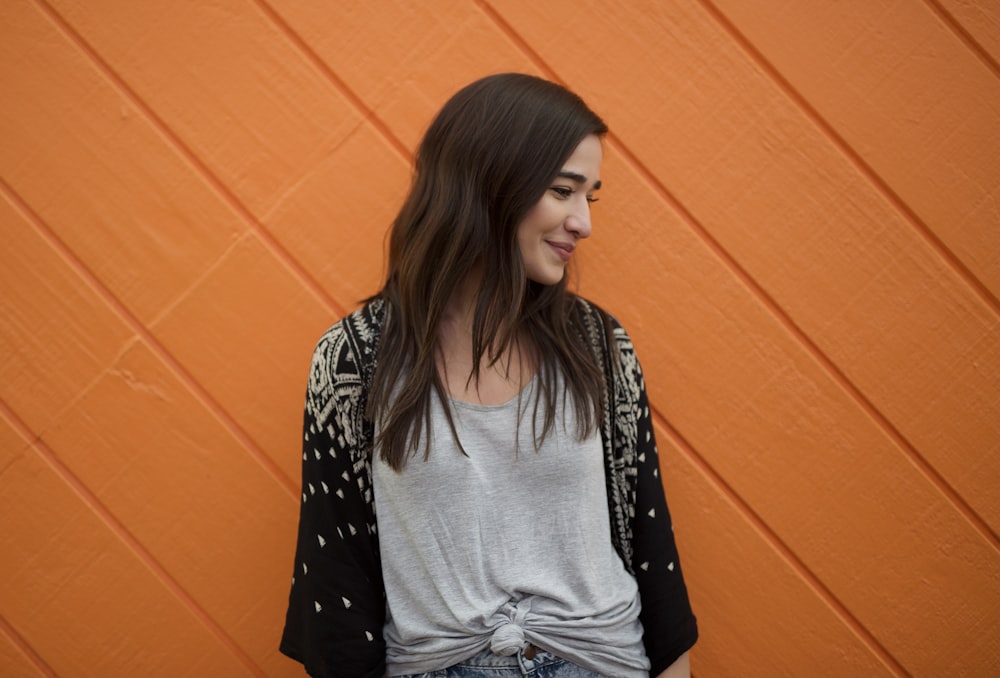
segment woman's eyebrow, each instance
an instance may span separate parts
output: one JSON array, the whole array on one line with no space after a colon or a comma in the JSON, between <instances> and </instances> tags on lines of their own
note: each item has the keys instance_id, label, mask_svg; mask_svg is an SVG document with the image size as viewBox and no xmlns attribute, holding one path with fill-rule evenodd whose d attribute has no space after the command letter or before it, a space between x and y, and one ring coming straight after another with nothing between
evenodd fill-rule
<instances>
[{"instance_id":1,"label":"woman's eyebrow","mask_svg":"<svg viewBox=\"0 0 1000 678\"><path fill-rule=\"evenodd\" d=\"M580 184L584 184L587 182L587 178L581 174L565 170L559 172L557 176L561 178L566 178ZM601 188L602 182L599 180L595 182L593 189L597 190Z\"/></svg>"}]
</instances>

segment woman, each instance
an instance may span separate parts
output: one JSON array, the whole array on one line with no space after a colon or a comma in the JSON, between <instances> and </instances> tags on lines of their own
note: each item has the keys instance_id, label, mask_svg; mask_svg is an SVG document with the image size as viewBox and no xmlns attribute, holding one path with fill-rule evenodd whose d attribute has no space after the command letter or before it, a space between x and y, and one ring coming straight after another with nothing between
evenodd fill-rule
<instances>
[{"instance_id":1,"label":"woman","mask_svg":"<svg viewBox=\"0 0 1000 678\"><path fill-rule=\"evenodd\" d=\"M418 148L413 186L392 228L386 284L363 308L337 323L320 340L313 358L305 411L302 502L293 582L281 649L316 676L609 676L689 675L687 652L697 638L663 493L642 375L629 338L608 314L567 291L566 269L578 245L591 234L590 209L600 182L604 124L576 95L553 83L519 73L486 77L457 92L436 117Z\"/></svg>"}]
</instances>

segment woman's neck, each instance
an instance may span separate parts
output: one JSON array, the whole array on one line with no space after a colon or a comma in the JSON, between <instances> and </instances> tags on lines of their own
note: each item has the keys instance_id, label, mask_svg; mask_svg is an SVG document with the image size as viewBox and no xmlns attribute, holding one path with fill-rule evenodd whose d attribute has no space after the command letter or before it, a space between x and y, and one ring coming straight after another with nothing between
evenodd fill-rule
<instances>
[{"instance_id":1,"label":"woman's neck","mask_svg":"<svg viewBox=\"0 0 1000 678\"><path fill-rule=\"evenodd\" d=\"M494 344L495 337L484 337L485 351L480 358L478 378L473 373L474 356L473 345L473 328L476 304L479 291L479 275L474 274L455 290L442 315L438 330L438 354L440 375L450 395L460 400L485 405L501 404L510 400L531 380L535 372L535 363L522 335L515 336L509 347L499 347ZM491 363L491 357L502 348L499 359Z\"/></svg>"}]
</instances>

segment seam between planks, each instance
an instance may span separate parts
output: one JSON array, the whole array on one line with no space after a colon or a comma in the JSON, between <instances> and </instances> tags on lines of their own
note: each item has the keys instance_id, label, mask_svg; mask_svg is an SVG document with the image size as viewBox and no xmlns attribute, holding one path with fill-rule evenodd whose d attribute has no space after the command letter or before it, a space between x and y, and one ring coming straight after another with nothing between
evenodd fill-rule
<instances>
[{"instance_id":1,"label":"seam between planks","mask_svg":"<svg viewBox=\"0 0 1000 678\"><path fill-rule=\"evenodd\" d=\"M266 675L226 632L170 574L167 570L115 516L98 498L58 457L41 438L34 435L27 426L4 402L0 400L0 411L25 438L32 441L31 447L75 493L84 503L105 525L109 530L127 546L144 565L150 569L169 591L181 601L219 642L223 644L252 675L262 678Z\"/></svg>"},{"instance_id":2,"label":"seam between planks","mask_svg":"<svg viewBox=\"0 0 1000 678\"><path fill-rule=\"evenodd\" d=\"M313 67L327 79L355 109L392 147L408 164L412 164L413 154L392 131L390 127L365 103L363 99L346 84L326 62L291 26L285 19L264 0L252 0L260 10Z\"/></svg>"},{"instance_id":3,"label":"seam between planks","mask_svg":"<svg viewBox=\"0 0 1000 678\"><path fill-rule=\"evenodd\" d=\"M50 678L58 678L58 675L17 631L13 627L4 617L0 611L0 633L7 637L10 641L29 661L42 674ZM6 414L9 410L4 402L0 401L0 414ZM12 427L16 425L11 421ZM6 419L11 420L9 416Z\"/></svg>"},{"instance_id":4,"label":"seam between planks","mask_svg":"<svg viewBox=\"0 0 1000 678\"><path fill-rule=\"evenodd\" d=\"M971 33L937 0L924 0L931 10L965 45L971 51L996 75L1000 77L1000 64L994 59Z\"/></svg>"}]
</instances>

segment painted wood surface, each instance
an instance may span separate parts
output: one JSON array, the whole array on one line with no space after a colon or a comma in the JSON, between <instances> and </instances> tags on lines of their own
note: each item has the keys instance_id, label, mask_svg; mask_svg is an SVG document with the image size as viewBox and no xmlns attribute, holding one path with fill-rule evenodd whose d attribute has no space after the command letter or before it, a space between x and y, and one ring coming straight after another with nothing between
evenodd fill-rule
<instances>
[{"instance_id":1,"label":"painted wood surface","mask_svg":"<svg viewBox=\"0 0 1000 678\"><path fill-rule=\"evenodd\" d=\"M580 291L610 309L633 334L650 388L667 491L702 637L692 656L695 676L992 676L1000 672L1000 208L1000 7L985 0L591 2L505 0L339 3L281 0L150 1L9 0L0 5L0 423L0 662L1 676L296 676L302 669L276 652L291 570L299 487L301 401L311 348L322 330L378 288L385 232L406 191L413 149L433 114L456 88L487 73L516 70L553 78L580 93L609 123L602 197L576 271Z\"/></svg>"}]
</instances>

